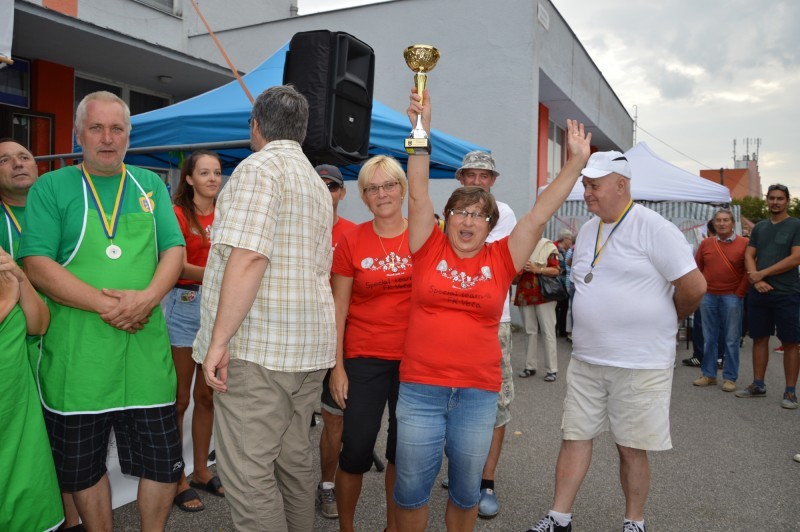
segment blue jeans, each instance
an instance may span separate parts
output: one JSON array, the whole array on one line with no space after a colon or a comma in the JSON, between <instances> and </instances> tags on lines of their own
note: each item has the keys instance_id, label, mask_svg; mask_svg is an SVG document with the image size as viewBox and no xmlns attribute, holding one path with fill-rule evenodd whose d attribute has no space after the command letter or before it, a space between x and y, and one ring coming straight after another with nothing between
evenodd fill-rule
<instances>
[{"instance_id":1,"label":"blue jeans","mask_svg":"<svg viewBox=\"0 0 800 532\"><path fill-rule=\"evenodd\" d=\"M474 388L456 388L410 383L401 383L396 411L397 426L396 475L393 499L399 508L416 509L427 505L433 485L442 463L442 448L448 458L449 498L458 508L469 509L477 506L480 496L480 486L482 471L490 448L497 411L498 393Z\"/></svg>"},{"instance_id":2,"label":"blue jeans","mask_svg":"<svg viewBox=\"0 0 800 532\"><path fill-rule=\"evenodd\" d=\"M703 298L700 309L702 316L704 339L704 351L706 355L703 360L702 367L703 375L710 378L717 378L717 363L715 353L724 352L724 359L723 379L727 380L736 381L738 377L739 361L739 344L741 336L741 329L743 306L742 299L734 294L722 295L706 294ZM720 349L720 337L724 338L724 347Z\"/></svg>"}]
</instances>

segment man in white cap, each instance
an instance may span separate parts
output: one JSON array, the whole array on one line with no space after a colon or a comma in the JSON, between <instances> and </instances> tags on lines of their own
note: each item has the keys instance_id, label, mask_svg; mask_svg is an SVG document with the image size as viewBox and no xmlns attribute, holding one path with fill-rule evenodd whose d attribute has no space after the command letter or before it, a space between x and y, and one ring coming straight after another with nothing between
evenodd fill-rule
<instances>
[{"instance_id":1,"label":"man in white cap","mask_svg":"<svg viewBox=\"0 0 800 532\"><path fill-rule=\"evenodd\" d=\"M479 516L483 518L494 518L499 512L499 501L494 489L494 481L495 471L500 457L506 426L511 419L510 405L514 398L513 375L510 358L512 349L510 307L510 300L507 296L498 330L502 354L501 363L502 387L498 397L498 407L491 447L484 468L480 487ZM489 192L500 174L496 169L495 161L489 152L482 151L473 151L466 154L459 169L456 173L456 177L462 186L478 186ZM499 212L498 222L486 239L487 243L502 239L510 234L516 224L516 218L512 209L505 203L496 200Z\"/></svg>"},{"instance_id":2,"label":"man in white cap","mask_svg":"<svg viewBox=\"0 0 800 532\"><path fill-rule=\"evenodd\" d=\"M623 153L610 151L592 154L582 174L587 209L596 216L582 226L577 237L572 266L572 281L576 289L573 307L573 351L567 374L567 387L562 424L562 443L556 467L555 492L552 510L528 531L571 531L572 507L591 461L593 438L610 429L620 455L620 478L626 502L623 532L644 532L644 509L650 486L650 472L647 451L670 450L669 410L678 323L697 308L706 290L706 283L693 258L691 248L677 227L653 211L632 202L630 188L631 168Z\"/></svg>"}]
</instances>

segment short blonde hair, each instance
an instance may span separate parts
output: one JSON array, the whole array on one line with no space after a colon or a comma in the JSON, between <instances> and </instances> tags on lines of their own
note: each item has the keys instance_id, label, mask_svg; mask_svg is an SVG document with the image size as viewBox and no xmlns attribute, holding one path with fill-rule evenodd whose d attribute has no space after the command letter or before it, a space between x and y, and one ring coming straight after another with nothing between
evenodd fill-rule
<instances>
[{"instance_id":1,"label":"short blonde hair","mask_svg":"<svg viewBox=\"0 0 800 532\"><path fill-rule=\"evenodd\" d=\"M366 203L365 194L365 188L369 185L372 178L377 170L381 170L398 181L401 187L402 197L406 196L408 184L404 170L398 161L392 157L384 155L378 155L371 158L365 162L359 172L357 182L362 200Z\"/></svg>"}]
</instances>

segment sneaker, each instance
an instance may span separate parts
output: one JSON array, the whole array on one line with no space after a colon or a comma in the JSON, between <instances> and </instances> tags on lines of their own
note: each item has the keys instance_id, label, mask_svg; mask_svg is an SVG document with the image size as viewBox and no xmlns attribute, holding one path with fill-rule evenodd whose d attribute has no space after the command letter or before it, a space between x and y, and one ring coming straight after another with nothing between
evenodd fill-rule
<instances>
[{"instance_id":1,"label":"sneaker","mask_svg":"<svg viewBox=\"0 0 800 532\"><path fill-rule=\"evenodd\" d=\"M640 527L639 525L632 521L625 519L623 526L623 532L646 532L646 527L644 526Z\"/></svg>"},{"instance_id":2,"label":"sneaker","mask_svg":"<svg viewBox=\"0 0 800 532\"><path fill-rule=\"evenodd\" d=\"M732 392L736 391L736 385L735 381L727 380L723 380L722 390L726 392Z\"/></svg>"},{"instance_id":3,"label":"sneaker","mask_svg":"<svg viewBox=\"0 0 800 532\"><path fill-rule=\"evenodd\" d=\"M794 455L793 460L799 463L800 463L800 453Z\"/></svg>"},{"instance_id":4,"label":"sneaker","mask_svg":"<svg viewBox=\"0 0 800 532\"><path fill-rule=\"evenodd\" d=\"M338 511L337 509L335 492L333 488L325 489L318 486L317 493L317 500L320 505L320 511L323 517L330 519L334 519L338 518Z\"/></svg>"},{"instance_id":5,"label":"sneaker","mask_svg":"<svg viewBox=\"0 0 800 532\"><path fill-rule=\"evenodd\" d=\"M693 381L693 385L700 387L713 386L717 384L717 378L710 378L706 376L702 376L697 379Z\"/></svg>"},{"instance_id":6,"label":"sneaker","mask_svg":"<svg viewBox=\"0 0 800 532\"><path fill-rule=\"evenodd\" d=\"M683 359L681 363L685 366L692 367L699 367L702 365L702 361L700 360L696 357L690 357L692 358Z\"/></svg>"},{"instance_id":7,"label":"sneaker","mask_svg":"<svg viewBox=\"0 0 800 532\"><path fill-rule=\"evenodd\" d=\"M449 478L446 476L445 476L441 483L441 487L444 489L449 489Z\"/></svg>"},{"instance_id":8,"label":"sneaker","mask_svg":"<svg viewBox=\"0 0 800 532\"><path fill-rule=\"evenodd\" d=\"M485 519L495 518L499 512L499 504L497 495L492 488L486 488L481 490L480 491L480 496L478 508L478 516Z\"/></svg>"},{"instance_id":9,"label":"sneaker","mask_svg":"<svg viewBox=\"0 0 800 532\"><path fill-rule=\"evenodd\" d=\"M718 370L722 370L724 367L724 362L723 358L718 358L717 361L717 368Z\"/></svg>"},{"instance_id":10,"label":"sneaker","mask_svg":"<svg viewBox=\"0 0 800 532\"><path fill-rule=\"evenodd\" d=\"M784 352L784 348L782 345L773 349L773 352L779 353L783 353Z\"/></svg>"},{"instance_id":11,"label":"sneaker","mask_svg":"<svg viewBox=\"0 0 800 532\"><path fill-rule=\"evenodd\" d=\"M525 369L520 372L519 372L518 376L522 378L527 378L535 375L537 370L533 369Z\"/></svg>"},{"instance_id":12,"label":"sneaker","mask_svg":"<svg viewBox=\"0 0 800 532\"><path fill-rule=\"evenodd\" d=\"M764 397L766 394L766 389L757 387L752 384L744 389L736 392L735 395L736 397L743 398Z\"/></svg>"},{"instance_id":13,"label":"sneaker","mask_svg":"<svg viewBox=\"0 0 800 532\"><path fill-rule=\"evenodd\" d=\"M786 409L798 409L798 399L795 393L787 392L784 393L782 402L781 406Z\"/></svg>"},{"instance_id":14,"label":"sneaker","mask_svg":"<svg viewBox=\"0 0 800 532\"><path fill-rule=\"evenodd\" d=\"M552 382L556 381L556 376L558 375L554 372L548 372L545 377L544 380L546 382Z\"/></svg>"},{"instance_id":15,"label":"sneaker","mask_svg":"<svg viewBox=\"0 0 800 532\"><path fill-rule=\"evenodd\" d=\"M571 532L572 530L571 522L564 526L560 525L548 514L535 525L528 529L526 532Z\"/></svg>"}]
</instances>

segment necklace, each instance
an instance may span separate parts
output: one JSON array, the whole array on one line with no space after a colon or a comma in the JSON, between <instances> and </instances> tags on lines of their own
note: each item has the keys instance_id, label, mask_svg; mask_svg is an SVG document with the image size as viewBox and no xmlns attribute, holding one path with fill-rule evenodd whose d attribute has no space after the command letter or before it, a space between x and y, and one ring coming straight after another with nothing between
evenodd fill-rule
<instances>
[{"instance_id":1,"label":"necklace","mask_svg":"<svg viewBox=\"0 0 800 532\"><path fill-rule=\"evenodd\" d=\"M401 234L401 238L400 243L396 251L392 251L391 253L387 252L384 245L381 237L375 229L374 222L373 223L373 229L378 239L384 255L388 267L394 271L397 265L400 260L400 256L399 254L405 239L406 220L404 218L403 229Z\"/></svg>"}]
</instances>

